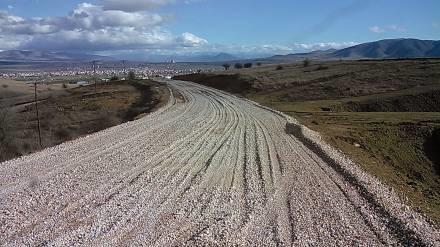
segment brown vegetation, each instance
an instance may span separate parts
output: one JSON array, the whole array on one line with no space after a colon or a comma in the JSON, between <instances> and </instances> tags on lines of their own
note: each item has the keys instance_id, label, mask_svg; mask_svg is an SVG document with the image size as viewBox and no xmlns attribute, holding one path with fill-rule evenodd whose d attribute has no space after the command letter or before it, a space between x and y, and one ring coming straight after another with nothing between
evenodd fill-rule
<instances>
[{"instance_id":1,"label":"brown vegetation","mask_svg":"<svg viewBox=\"0 0 440 247\"><path fill-rule=\"evenodd\" d=\"M43 148L53 146L124 122L133 120L141 114L150 112L164 104L168 97L168 89L161 83L150 81L130 81L120 82L116 81L105 85L100 85L96 88L92 85L63 90L62 93L52 91L52 95L46 95L43 91L39 97L39 107ZM15 97L2 98L4 102L13 102L9 107L4 106L0 108L0 161L6 160L39 150L35 105L32 101L16 104ZM61 89L67 84L62 84Z\"/></svg>"},{"instance_id":2,"label":"brown vegetation","mask_svg":"<svg viewBox=\"0 0 440 247\"><path fill-rule=\"evenodd\" d=\"M322 133L328 142L350 156L364 169L398 191L403 197L407 197L414 208L427 215L440 226L440 186L438 136L440 125L440 59L417 59L413 60L356 61L316 62L305 67L303 63L296 64L267 66L245 70L218 73L207 75L188 75L181 78L231 92L251 99L265 105L292 115L309 127Z\"/></svg>"}]
</instances>

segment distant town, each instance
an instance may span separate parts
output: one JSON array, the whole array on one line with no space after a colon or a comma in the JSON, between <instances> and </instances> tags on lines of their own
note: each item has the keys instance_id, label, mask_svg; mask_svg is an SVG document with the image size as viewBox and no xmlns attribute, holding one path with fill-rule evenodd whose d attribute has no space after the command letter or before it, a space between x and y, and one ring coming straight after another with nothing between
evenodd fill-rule
<instances>
[{"instance_id":1,"label":"distant town","mask_svg":"<svg viewBox=\"0 0 440 247\"><path fill-rule=\"evenodd\" d=\"M47 82L65 80L83 80L100 79L105 80L116 76L122 79L132 70L138 78L145 79L156 77L162 77L169 78L176 75L203 72L211 72L223 69L221 65L213 64L183 63L157 63L153 64L143 63L135 63L131 62L127 63L105 62L92 62L88 63L52 63L18 64L4 65L0 71L0 78L27 81L34 81Z\"/></svg>"}]
</instances>

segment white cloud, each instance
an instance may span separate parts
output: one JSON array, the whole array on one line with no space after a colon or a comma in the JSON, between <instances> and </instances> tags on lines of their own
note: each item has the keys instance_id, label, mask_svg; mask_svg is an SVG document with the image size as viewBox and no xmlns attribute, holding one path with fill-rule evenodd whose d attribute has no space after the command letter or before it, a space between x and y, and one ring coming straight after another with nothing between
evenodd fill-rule
<instances>
[{"instance_id":1,"label":"white cloud","mask_svg":"<svg viewBox=\"0 0 440 247\"><path fill-rule=\"evenodd\" d=\"M319 42L317 43L296 43L285 45L272 44L250 45L234 45L214 44L210 44L204 45L200 47L195 47L191 48L191 52L203 52L214 53L225 52L239 55L243 57L258 57L278 54L283 55L292 53L307 52L318 50L339 49L351 46L357 45L359 43L351 42ZM183 49L173 52L181 55L189 52Z\"/></svg>"},{"instance_id":2,"label":"white cloud","mask_svg":"<svg viewBox=\"0 0 440 247\"><path fill-rule=\"evenodd\" d=\"M162 24L168 21L172 17L146 12L127 12L119 10L104 10L102 6L93 5L88 3L81 3L69 15L60 17L26 18L13 15L5 11L0 11L0 35L0 49L9 49L13 48L24 49L101 51L108 50L147 49L174 49L180 47L198 47L208 44L206 40L188 32L175 36L161 28Z\"/></svg>"},{"instance_id":3,"label":"white cloud","mask_svg":"<svg viewBox=\"0 0 440 247\"><path fill-rule=\"evenodd\" d=\"M394 24L390 24L392 25L388 25L385 27L387 30L400 32L405 32L406 30L406 29Z\"/></svg>"},{"instance_id":4,"label":"white cloud","mask_svg":"<svg viewBox=\"0 0 440 247\"><path fill-rule=\"evenodd\" d=\"M381 27L379 26L375 26L369 27L369 29L370 31L376 33L394 32L405 32L406 30L406 29L395 24L392 24Z\"/></svg>"},{"instance_id":5,"label":"white cloud","mask_svg":"<svg viewBox=\"0 0 440 247\"><path fill-rule=\"evenodd\" d=\"M370 31L376 33L381 33L385 32L385 30L378 26L373 26L369 28Z\"/></svg>"},{"instance_id":6,"label":"white cloud","mask_svg":"<svg viewBox=\"0 0 440 247\"><path fill-rule=\"evenodd\" d=\"M157 7L173 3L176 1L174 0L121 0L99 0L99 4L103 6L104 10L119 10L129 12L134 12L146 10Z\"/></svg>"},{"instance_id":7,"label":"white cloud","mask_svg":"<svg viewBox=\"0 0 440 247\"><path fill-rule=\"evenodd\" d=\"M185 32L187 33L183 33L179 38L177 38L178 43L179 43L186 47L199 47L208 44L208 41L199 37L196 36L196 35L189 33Z\"/></svg>"},{"instance_id":8,"label":"white cloud","mask_svg":"<svg viewBox=\"0 0 440 247\"><path fill-rule=\"evenodd\" d=\"M434 28L440 28L440 22L433 22L432 25Z\"/></svg>"},{"instance_id":9,"label":"white cloud","mask_svg":"<svg viewBox=\"0 0 440 247\"><path fill-rule=\"evenodd\" d=\"M211 44L205 39L190 32L185 32L181 34L173 34L163 28L163 24L168 22L173 16L154 13L147 11L134 11L126 6L132 6L139 4L145 8L150 8L179 1L185 4L203 0L159 0L137 1L128 0L122 1L102 0L98 3L106 3L106 6L87 3L80 4L67 15L56 17L42 17L26 18L14 15L9 12L0 10L0 50L18 49L61 51L77 51L117 53L119 51L150 51L154 53L175 53L212 52L227 52L237 54L284 54L334 48L338 49L353 45L354 42L294 43L286 45L271 44L253 45L231 45ZM117 2L126 4L125 8L109 8L110 4L119 4Z\"/></svg>"},{"instance_id":10,"label":"white cloud","mask_svg":"<svg viewBox=\"0 0 440 247\"><path fill-rule=\"evenodd\" d=\"M319 42L319 43L299 44L297 43L292 46L297 49L309 50L320 50L335 49L339 49L351 46L357 45L359 43L353 42Z\"/></svg>"}]
</instances>

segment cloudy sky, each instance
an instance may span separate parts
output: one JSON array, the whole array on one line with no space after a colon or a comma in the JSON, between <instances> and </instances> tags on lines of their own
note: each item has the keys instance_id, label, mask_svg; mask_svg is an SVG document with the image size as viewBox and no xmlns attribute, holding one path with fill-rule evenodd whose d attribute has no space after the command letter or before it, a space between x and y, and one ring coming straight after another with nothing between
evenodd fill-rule
<instances>
[{"instance_id":1,"label":"cloudy sky","mask_svg":"<svg viewBox=\"0 0 440 247\"><path fill-rule=\"evenodd\" d=\"M436 0L415 1L411 0L347 0L329 1L325 0L305 1L282 0L92 0L0 0L0 50L16 49L58 51L84 52L102 54L121 54L126 53L149 54L186 54L204 52L226 52L251 56L262 54L283 54L321 49L340 48L359 43L387 38L398 38L403 37L425 39L440 39L440 1Z\"/></svg>"}]
</instances>

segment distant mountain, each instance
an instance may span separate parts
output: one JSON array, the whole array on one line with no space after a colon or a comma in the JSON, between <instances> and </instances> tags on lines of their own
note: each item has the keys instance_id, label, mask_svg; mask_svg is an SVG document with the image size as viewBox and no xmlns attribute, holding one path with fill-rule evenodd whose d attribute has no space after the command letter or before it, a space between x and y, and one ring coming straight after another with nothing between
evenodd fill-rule
<instances>
[{"instance_id":1,"label":"distant mountain","mask_svg":"<svg viewBox=\"0 0 440 247\"><path fill-rule=\"evenodd\" d=\"M331 54L332 57L341 58L369 58L373 59L394 58L411 58L434 57L440 57L440 41L411 39L388 39L374 42L366 43L343 49L342 49Z\"/></svg>"},{"instance_id":2,"label":"distant mountain","mask_svg":"<svg viewBox=\"0 0 440 247\"><path fill-rule=\"evenodd\" d=\"M273 56L265 59L258 59L255 61L270 63L293 62L301 61L307 58L314 60L326 60L349 59L382 59L405 58L440 57L440 41L411 39L387 39L378 41L366 43L338 50L315 51L308 53L300 53L294 54Z\"/></svg>"},{"instance_id":3,"label":"distant mountain","mask_svg":"<svg viewBox=\"0 0 440 247\"><path fill-rule=\"evenodd\" d=\"M338 50L334 49L330 49L328 50L320 50L314 51L307 53L300 53L284 55L276 55L262 60L269 60L277 62L292 62L301 61L307 58L310 59L320 59Z\"/></svg>"},{"instance_id":4,"label":"distant mountain","mask_svg":"<svg viewBox=\"0 0 440 247\"><path fill-rule=\"evenodd\" d=\"M206 53L202 52L191 54L173 55L151 54L139 52L137 53L119 54L117 58L125 59L133 61L138 61L158 63L165 62L175 61L176 62L196 62L205 63L218 62L233 61L241 59L234 55L226 53Z\"/></svg>"},{"instance_id":5,"label":"distant mountain","mask_svg":"<svg viewBox=\"0 0 440 247\"><path fill-rule=\"evenodd\" d=\"M190 55L177 57L176 58L175 60L179 62L219 62L232 61L239 60L240 58L230 54L226 53L211 54L207 53L207 54Z\"/></svg>"},{"instance_id":6,"label":"distant mountain","mask_svg":"<svg viewBox=\"0 0 440 247\"><path fill-rule=\"evenodd\" d=\"M101 60L106 60L104 61L114 60L110 57L102 56L86 54L80 54L60 52L31 51L19 50L9 50L0 52L0 61L9 61L32 62L40 62L63 61L80 61Z\"/></svg>"}]
</instances>

